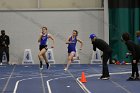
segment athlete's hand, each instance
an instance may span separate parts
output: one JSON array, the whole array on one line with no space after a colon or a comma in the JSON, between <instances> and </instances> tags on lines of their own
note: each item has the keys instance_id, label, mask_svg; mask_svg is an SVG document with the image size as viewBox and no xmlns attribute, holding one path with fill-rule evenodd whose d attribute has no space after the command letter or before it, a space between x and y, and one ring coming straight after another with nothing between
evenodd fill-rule
<instances>
[{"instance_id":1,"label":"athlete's hand","mask_svg":"<svg viewBox=\"0 0 140 93\"><path fill-rule=\"evenodd\" d=\"M43 35L41 32L40 34L41 38Z\"/></svg>"},{"instance_id":2,"label":"athlete's hand","mask_svg":"<svg viewBox=\"0 0 140 93\"><path fill-rule=\"evenodd\" d=\"M132 55L132 53L131 53L126 53L126 58L129 58L127 57Z\"/></svg>"},{"instance_id":3,"label":"athlete's hand","mask_svg":"<svg viewBox=\"0 0 140 93\"><path fill-rule=\"evenodd\" d=\"M136 60L133 60L134 65L136 62Z\"/></svg>"}]
</instances>

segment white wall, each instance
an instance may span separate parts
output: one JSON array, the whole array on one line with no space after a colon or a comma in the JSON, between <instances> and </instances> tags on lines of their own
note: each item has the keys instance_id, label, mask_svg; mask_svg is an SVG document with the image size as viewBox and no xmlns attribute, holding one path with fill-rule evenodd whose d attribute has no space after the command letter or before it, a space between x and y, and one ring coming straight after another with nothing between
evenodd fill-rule
<instances>
[{"instance_id":1,"label":"white wall","mask_svg":"<svg viewBox=\"0 0 140 93\"><path fill-rule=\"evenodd\" d=\"M100 0L0 0L0 9L3 8L9 8L9 7L13 9L26 9L37 8L35 9L40 8L64 8L62 9L67 8L101 8L101 5L102 1Z\"/></svg>"},{"instance_id":2,"label":"white wall","mask_svg":"<svg viewBox=\"0 0 140 93\"><path fill-rule=\"evenodd\" d=\"M79 55L80 55L81 63L86 63L84 64L90 63L91 55L92 51L92 47L91 43L89 39L89 33L93 33L97 34L98 37L103 38L104 38L103 31L104 27L103 18L103 10L98 11L98 10L92 10L87 11L1 11L0 14L0 29L5 29L7 34L10 36L11 43L10 48L10 60L11 62L15 62L20 64L22 62L24 49L28 48L31 49L33 57L35 63L39 63L37 55L39 51L38 48L38 42L37 42L39 34L41 30L41 26L47 26L48 28L49 34L50 32L54 36L55 40L54 57L56 61L56 63L61 64L65 63L66 58L67 54L67 46L65 43L65 41L69 35L71 35L73 29L75 29L79 31L79 38L84 41L84 44L83 49ZM50 46L51 42L49 42ZM79 45L78 43L78 47L79 49Z\"/></svg>"}]
</instances>

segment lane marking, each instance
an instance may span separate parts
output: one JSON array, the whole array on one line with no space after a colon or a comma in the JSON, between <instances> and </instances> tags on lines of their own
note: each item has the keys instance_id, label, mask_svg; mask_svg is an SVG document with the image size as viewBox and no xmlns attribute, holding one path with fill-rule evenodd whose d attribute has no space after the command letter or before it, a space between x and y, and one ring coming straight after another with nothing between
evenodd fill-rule
<instances>
[{"instance_id":1,"label":"lane marking","mask_svg":"<svg viewBox=\"0 0 140 93\"><path fill-rule=\"evenodd\" d=\"M16 93L19 83L26 80L37 78L42 78L38 76L38 77L29 78L25 79L18 80L15 85L14 92L12 93ZM59 74L61 75L54 75L57 76L62 76L62 73ZM42 76L45 77L49 77L47 76ZM64 74L63 73L63 75L64 75Z\"/></svg>"},{"instance_id":2,"label":"lane marking","mask_svg":"<svg viewBox=\"0 0 140 93\"><path fill-rule=\"evenodd\" d=\"M14 76L16 77L11 77L11 79L14 78L24 77L22 76ZM10 77L3 77L5 78L0 78L0 80L6 79Z\"/></svg>"},{"instance_id":3,"label":"lane marking","mask_svg":"<svg viewBox=\"0 0 140 93\"><path fill-rule=\"evenodd\" d=\"M77 80L80 87L84 90L85 90L85 93L91 93L84 84L80 81L79 81L78 77Z\"/></svg>"},{"instance_id":4,"label":"lane marking","mask_svg":"<svg viewBox=\"0 0 140 93\"><path fill-rule=\"evenodd\" d=\"M27 78L19 80L16 82L15 87L13 93L16 93L19 83L27 80L38 78L41 78L39 77L35 77L31 78ZM49 76L44 76L47 77Z\"/></svg>"},{"instance_id":5,"label":"lane marking","mask_svg":"<svg viewBox=\"0 0 140 93\"><path fill-rule=\"evenodd\" d=\"M131 92L116 82L112 80L108 79L114 84L117 85L122 89L128 93L132 93ZM81 83L79 79L82 77L78 77L77 80L82 87L87 91L89 91L86 93L91 93L86 86L82 83ZM110 75L115 75L128 74L132 72L130 71L128 72L120 72L114 73L110 73ZM88 78L92 77L101 76L103 74L94 74L86 76Z\"/></svg>"},{"instance_id":6,"label":"lane marking","mask_svg":"<svg viewBox=\"0 0 140 93\"><path fill-rule=\"evenodd\" d=\"M50 86L50 82L54 80L56 80L62 78L69 78L73 76L65 76L67 77L62 77L51 79L50 79L46 81L48 89L48 93L52 93L51 87Z\"/></svg>"},{"instance_id":7,"label":"lane marking","mask_svg":"<svg viewBox=\"0 0 140 93\"><path fill-rule=\"evenodd\" d=\"M46 93L44 81L42 72L41 74L40 72L41 80L42 87L43 89L43 93Z\"/></svg>"},{"instance_id":8,"label":"lane marking","mask_svg":"<svg viewBox=\"0 0 140 93\"><path fill-rule=\"evenodd\" d=\"M91 93L84 85L83 87L83 83L81 86L81 83L76 79L78 78L75 78L73 74L68 70L66 71L73 77L76 82L85 93Z\"/></svg>"},{"instance_id":9,"label":"lane marking","mask_svg":"<svg viewBox=\"0 0 140 93\"><path fill-rule=\"evenodd\" d=\"M5 92L10 80L14 72L16 66L14 66L10 75L2 91L2 93L4 93Z\"/></svg>"},{"instance_id":10,"label":"lane marking","mask_svg":"<svg viewBox=\"0 0 140 93\"><path fill-rule=\"evenodd\" d=\"M71 86L66 86L68 88Z\"/></svg>"},{"instance_id":11,"label":"lane marking","mask_svg":"<svg viewBox=\"0 0 140 93\"><path fill-rule=\"evenodd\" d=\"M128 93L133 93L131 92L127 89L123 87L123 86L116 82L112 80L110 80L111 82L119 87L123 90Z\"/></svg>"}]
</instances>

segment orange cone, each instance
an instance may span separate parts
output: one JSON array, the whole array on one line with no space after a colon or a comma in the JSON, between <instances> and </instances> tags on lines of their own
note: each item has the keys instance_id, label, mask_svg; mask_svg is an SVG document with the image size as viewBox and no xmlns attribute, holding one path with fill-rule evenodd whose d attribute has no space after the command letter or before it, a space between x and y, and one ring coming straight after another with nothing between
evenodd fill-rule
<instances>
[{"instance_id":1,"label":"orange cone","mask_svg":"<svg viewBox=\"0 0 140 93\"><path fill-rule=\"evenodd\" d=\"M86 83L87 81L85 75L85 73L83 71L82 73L80 81L83 83Z\"/></svg>"}]
</instances>

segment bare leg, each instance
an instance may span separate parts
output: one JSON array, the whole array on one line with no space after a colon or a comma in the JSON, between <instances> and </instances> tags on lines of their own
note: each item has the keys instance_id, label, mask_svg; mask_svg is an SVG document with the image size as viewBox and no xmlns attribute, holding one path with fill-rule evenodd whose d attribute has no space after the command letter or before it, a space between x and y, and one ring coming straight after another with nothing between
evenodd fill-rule
<instances>
[{"instance_id":1,"label":"bare leg","mask_svg":"<svg viewBox=\"0 0 140 93\"><path fill-rule=\"evenodd\" d=\"M43 55L45 54L47 50L44 48L39 52L38 57L40 61L40 68L44 68L42 67L43 65L43 63L42 63L44 59Z\"/></svg>"},{"instance_id":2,"label":"bare leg","mask_svg":"<svg viewBox=\"0 0 140 93\"><path fill-rule=\"evenodd\" d=\"M46 54L43 54L43 58L44 58L46 65L48 62L48 58L47 60Z\"/></svg>"},{"instance_id":3,"label":"bare leg","mask_svg":"<svg viewBox=\"0 0 140 93\"><path fill-rule=\"evenodd\" d=\"M47 68L48 70L49 66L48 59L47 60L46 54L43 54L43 57L45 61Z\"/></svg>"},{"instance_id":4,"label":"bare leg","mask_svg":"<svg viewBox=\"0 0 140 93\"><path fill-rule=\"evenodd\" d=\"M71 60L72 62L74 55L75 57L75 52L70 52L72 53L68 54L68 62L66 68L63 70L67 70L69 67L71 63Z\"/></svg>"}]
</instances>

